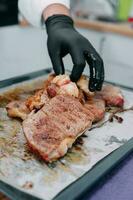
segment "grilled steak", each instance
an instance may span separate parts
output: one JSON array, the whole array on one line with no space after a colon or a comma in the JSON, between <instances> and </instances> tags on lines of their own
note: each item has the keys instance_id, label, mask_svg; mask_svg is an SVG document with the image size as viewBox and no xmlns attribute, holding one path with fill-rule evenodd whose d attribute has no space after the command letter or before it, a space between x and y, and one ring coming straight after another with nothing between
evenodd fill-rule
<instances>
[{"instance_id":1,"label":"grilled steak","mask_svg":"<svg viewBox=\"0 0 133 200\"><path fill-rule=\"evenodd\" d=\"M23 123L23 129L29 145L33 151L38 152L45 161L50 162L54 161L63 156L67 153L68 148L70 148L77 138L84 132L86 128L90 128L94 117L93 116L88 109L83 106L79 101L79 100L74 97L65 95L57 95L49 101L49 103L36 113L32 112L28 117Z\"/></svg>"}]
</instances>

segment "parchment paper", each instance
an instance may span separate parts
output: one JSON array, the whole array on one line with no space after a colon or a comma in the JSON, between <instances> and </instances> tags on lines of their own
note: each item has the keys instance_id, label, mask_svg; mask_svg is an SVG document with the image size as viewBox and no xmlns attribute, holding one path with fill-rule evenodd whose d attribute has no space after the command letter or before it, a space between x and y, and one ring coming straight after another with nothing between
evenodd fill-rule
<instances>
[{"instance_id":1,"label":"parchment paper","mask_svg":"<svg viewBox=\"0 0 133 200\"><path fill-rule=\"evenodd\" d=\"M58 161L52 164L47 165L41 160L32 154L27 147L26 142L21 125L21 121L14 119L10 119L7 114L3 104L0 109L0 179L5 182L9 184L14 186L19 189L42 199L51 199L55 197L58 193L71 183L78 179L80 177L86 172L90 170L96 163L116 149L127 142L127 141L133 137L133 111L130 111L119 114L124 120L120 125L115 119L113 123L109 122L103 126L86 132L85 135L88 137L83 137L81 141L72 148L65 157ZM25 98L26 94L28 97L28 92L23 94L23 89L31 92L34 87L40 87L42 84L43 77L37 79L10 87L0 91L1 94L6 91L21 87L21 94L18 95L22 98ZM133 92L124 90L122 90L126 101L125 104L125 109L133 105ZM106 114L104 121L107 120L109 114ZM19 89L15 89L16 93L20 90Z\"/></svg>"}]
</instances>

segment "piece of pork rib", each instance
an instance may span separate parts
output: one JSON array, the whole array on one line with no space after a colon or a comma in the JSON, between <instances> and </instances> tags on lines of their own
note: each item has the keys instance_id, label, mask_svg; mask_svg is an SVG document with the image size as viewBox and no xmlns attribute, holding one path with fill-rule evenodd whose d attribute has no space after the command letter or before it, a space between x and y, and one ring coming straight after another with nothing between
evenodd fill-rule
<instances>
[{"instance_id":1,"label":"piece of pork rib","mask_svg":"<svg viewBox=\"0 0 133 200\"><path fill-rule=\"evenodd\" d=\"M16 100L16 101L11 102L6 106L7 112L9 117L13 117L16 118L16 117L21 119L24 120L30 112L30 111L25 104L25 101L20 100Z\"/></svg>"},{"instance_id":2,"label":"piece of pork rib","mask_svg":"<svg viewBox=\"0 0 133 200\"><path fill-rule=\"evenodd\" d=\"M39 109L46 104L48 103L46 102L48 102L50 98L46 90L47 89L41 89L37 91L36 90L35 94L28 98L25 103L29 110L31 111L35 109L39 110L37 109Z\"/></svg>"},{"instance_id":3,"label":"piece of pork rib","mask_svg":"<svg viewBox=\"0 0 133 200\"><path fill-rule=\"evenodd\" d=\"M106 106L110 106L123 107L124 103L124 98L120 89L120 88L117 87L112 85L104 85L101 91L99 92L95 92L99 95L100 95L103 100L105 100Z\"/></svg>"},{"instance_id":4,"label":"piece of pork rib","mask_svg":"<svg viewBox=\"0 0 133 200\"><path fill-rule=\"evenodd\" d=\"M86 101L84 105L94 116L93 124L94 123L101 121L104 117L105 115L105 101L99 97L95 95L92 99Z\"/></svg>"},{"instance_id":5,"label":"piece of pork rib","mask_svg":"<svg viewBox=\"0 0 133 200\"><path fill-rule=\"evenodd\" d=\"M34 109L39 109L43 106L48 102L50 98L52 98L57 95L60 94L66 94L72 96L78 97L79 93L79 91L75 83L71 82L69 76L67 75L60 75L55 77L52 75L47 78L49 79L45 81L44 88L37 91L36 92L33 96L29 97L26 101L26 105L30 110L31 112Z\"/></svg>"},{"instance_id":6,"label":"piece of pork rib","mask_svg":"<svg viewBox=\"0 0 133 200\"><path fill-rule=\"evenodd\" d=\"M46 81L45 82L43 89L36 91L34 95L30 97L25 101L25 106L24 103L19 101L20 105L20 106L15 103L16 102L9 103L9 105L7 105L7 111L11 117L18 117L24 119L25 119L27 114L29 110L32 111L33 109L38 110L48 103L50 99L57 95L61 94L73 96L77 97L81 103L87 107L95 116L94 118L94 122L96 122L102 119L104 115L105 109L105 104L106 102L106 106L115 106L122 107L124 103L124 99L120 90L120 89L114 86L110 85L104 85L102 89L102 91L94 93L90 92L89 93L88 87L89 81L86 76L81 76L81 77L77 84L78 84L79 90L77 87L75 83L71 82L69 76L67 75L60 75L58 76L50 75Z\"/></svg>"},{"instance_id":7,"label":"piece of pork rib","mask_svg":"<svg viewBox=\"0 0 133 200\"><path fill-rule=\"evenodd\" d=\"M79 91L75 83L71 82L69 76L67 75L60 75L55 77L54 75L50 75L46 81L45 82L43 88L36 91L35 94L29 97L25 101L14 101L8 104L6 108L7 108L8 115L11 117L17 117L23 119L25 119L28 113L33 110L38 110L40 109L49 102L50 99L59 94L66 94L72 96L78 97L79 93Z\"/></svg>"},{"instance_id":8,"label":"piece of pork rib","mask_svg":"<svg viewBox=\"0 0 133 200\"><path fill-rule=\"evenodd\" d=\"M106 106L110 106L123 107L124 103L124 98L120 89L120 88L117 87L112 85L103 85L102 90L99 92L93 93L95 92L90 92L88 88L89 83L89 79L85 76L84 75L82 76L81 77L77 83L78 87L83 91L84 91L85 95L89 97L92 97L96 95L101 97L102 100L103 98L104 102L105 100Z\"/></svg>"},{"instance_id":9,"label":"piece of pork rib","mask_svg":"<svg viewBox=\"0 0 133 200\"><path fill-rule=\"evenodd\" d=\"M94 117L92 113L79 102L79 100L74 97L65 95L57 95L51 99L47 105L46 105L35 114L33 110L23 122L23 129L29 145L33 151L38 153L46 162L51 162L56 160L60 158L66 154L68 150L79 136L82 135L85 130L90 128L94 119Z\"/></svg>"}]
</instances>

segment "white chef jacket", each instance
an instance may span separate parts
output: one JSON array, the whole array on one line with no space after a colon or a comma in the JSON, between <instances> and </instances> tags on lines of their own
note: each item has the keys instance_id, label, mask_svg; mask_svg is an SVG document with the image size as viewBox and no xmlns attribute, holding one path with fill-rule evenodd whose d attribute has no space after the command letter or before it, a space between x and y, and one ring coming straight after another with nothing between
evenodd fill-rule
<instances>
[{"instance_id":1,"label":"white chef jacket","mask_svg":"<svg viewBox=\"0 0 133 200\"><path fill-rule=\"evenodd\" d=\"M35 26L40 27L42 26L42 14L44 9L48 6L52 4L53 4L57 3L62 4L69 8L70 6L70 0L19 0L18 4L20 12L24 15L24 16L31 24Z\"/></svg>"}]
</instances>

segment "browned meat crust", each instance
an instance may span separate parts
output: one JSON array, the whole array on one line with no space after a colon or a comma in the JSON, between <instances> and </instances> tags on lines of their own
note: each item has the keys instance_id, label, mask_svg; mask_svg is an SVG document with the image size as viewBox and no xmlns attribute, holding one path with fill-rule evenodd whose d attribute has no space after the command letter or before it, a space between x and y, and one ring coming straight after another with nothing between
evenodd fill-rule
<instances>
[{"instance_id":1,"label":"browned meat crust","mask_svg":"<svg viewBox=\"0 0 133 200\"><path fill-rule=\"evenodd\" d=\"M76 98L69 96L61 95L57 95L57 96L51 99L48 104L41 109L41 110L36 113L32 112L28 117L23 123L23 129L29 145L33 150L34 151L39 153L45 161L50 162L51 162L63 156L67 153L68 148L70 148L74 142L83 132L86 128L90 128L92 123L92 119L90 115L90 113Z\"/></svg>"},{"instance_id":2,"label":"browned meat crust","mask_svg":"<svg viewBox=\"0 0 133 200\"><path fill-rule=\"evenodd\" d=\"M7 112L10 117L14 117L21 118L23 120L25 119L30 112L30 110L26 107L25 102L26 101L19 100L21 101L17 100L12 102L11 102L6 106Z\"/></svg>"},{"instance_id":3,"label":"browned meat crust","mask_svg":"<svg viewBox=\"0 0 133 200\"><path fill-rule=\"evenodd\" d=\"M26 105L31 112L33 109L37 109L37 110L41 108L41 107L49 102L49 97L47 91L43 89L39 89L41 90L36 91L35 95L32 96L27 99L25 105L26 103Z\"/></svg>"},{"instance_id":4,"label":"browned meat crust","mask_svg":"<svg viewBox=\"0 0 133 200\"><path fill-rule=\"evenodd\" d=\"M124 98L120 89L121 88L116 87L112 85L105 85L104 87L103 85L102 91L96 93L101 96L101 97L105 102L107 107L108 106L112 106L123 107L124 103Z\"/></svg>"},{"instance_id":5,"label":"browned meat crust","mask_svg":"<svg viewBox=\"0 0 133 200\"><path fill-rule=\"evenodd\" d=\"M94 116L93 123L97 122L103 119L105 114L105 101L102 99L96 96L94 96L93 99L91 99L87 101L86 100L85 106Z\"/></svg>"}]
</instances>

